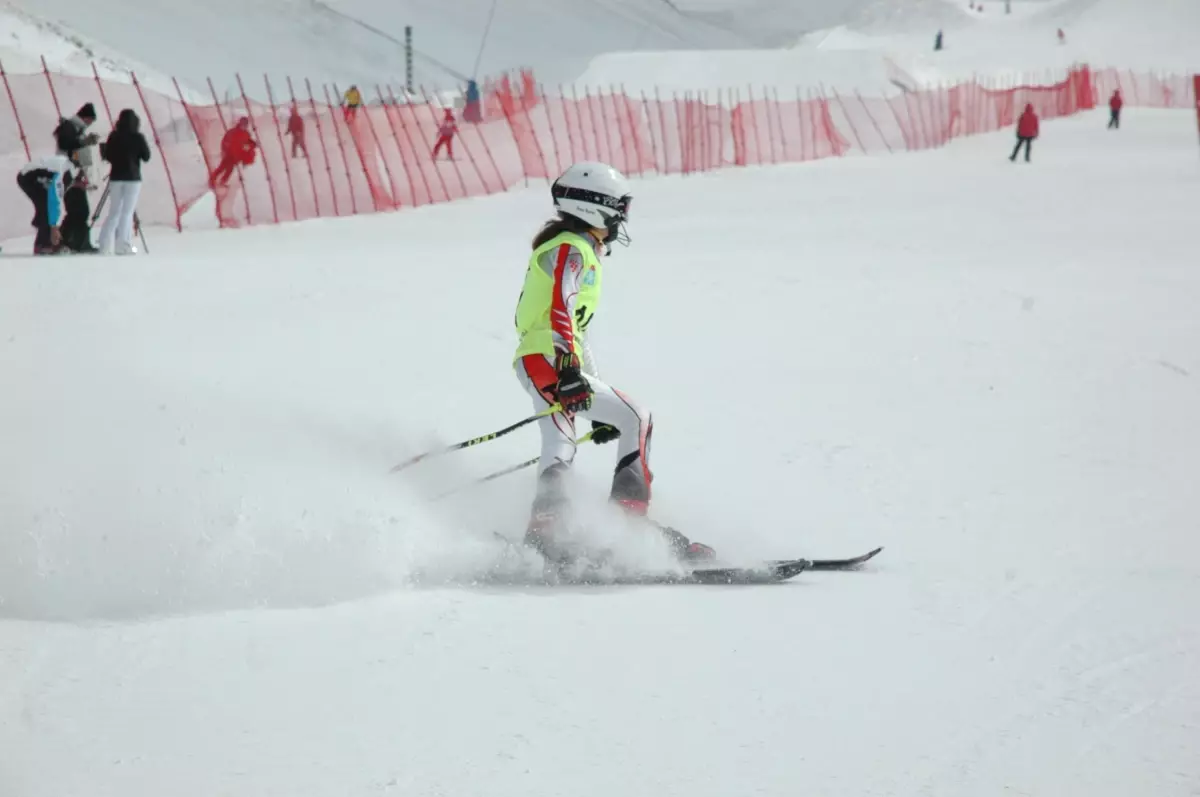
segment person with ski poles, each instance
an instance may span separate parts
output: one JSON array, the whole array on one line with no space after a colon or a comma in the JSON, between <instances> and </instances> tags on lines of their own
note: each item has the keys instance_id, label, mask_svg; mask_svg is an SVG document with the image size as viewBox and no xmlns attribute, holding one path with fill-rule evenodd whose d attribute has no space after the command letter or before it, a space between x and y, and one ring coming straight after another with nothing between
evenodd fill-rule
<instances>
[{"instance_id":1,"label":"person with ski poles","mask_svg":"<svg viewBox=\"0 0 1200 797\"><path fill-rule=\"evenodd\" d=\"M458 130L453 109L447 108L442 121L439 126L438 137L432 152L432 159L436 160L442 148L446 148L448 159L453 160L453 139Z\"/></svg>"},{"instance_id":2,"label":"person with ski poles","mask_svg":"<svg viewBox=\"0 0 1200 797\"><path fill-rule=\"evenodd\" d=\"M614 168L604 163L585 162L572 165L552 184L551 193L557 216L544 224L536 236L514 319L519 341L513 362L518 379L539 413L559 403L563 410L540 418L541 448L536 491L524 542L552 562L569 561L569 553L555 539L566 531L567 483L576 451L576 418L581 414L592 421L592 440L598 443L618 441L617 459L609 498L634 517L643 518L661 533L677 556L686 562L714 559L713 548L690 540L678 531L647 521L653 475L648 461L653 427L650 411L600 379L586 334L599 304L602 281L602 254L609 255L612 242L630 243L625 228L632 198L628 180Z\"/></svg>"}]
</instances>

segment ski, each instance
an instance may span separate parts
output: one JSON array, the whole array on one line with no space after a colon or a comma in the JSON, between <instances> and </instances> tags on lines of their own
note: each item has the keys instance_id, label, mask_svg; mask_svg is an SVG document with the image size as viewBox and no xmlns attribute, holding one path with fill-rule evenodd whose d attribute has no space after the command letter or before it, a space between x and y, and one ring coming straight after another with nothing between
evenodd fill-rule
<instances>
[{"instance_id":1,"label":"ski","mask_svg":"<svg viewBox=\"0 0 1200 797\"><path fill-rule=\"evenodd\" d=\"M683 573L684 583L733 585L738 584L760 584L785 582L811 568L812 561L804 559L771 562L762 567L695 568Z\"/></svg>"},{"instance_id":2,"label":"ski","mask_svg":"<svg viewBox=\"0 0 1200 797\"><path fill-rule=\"evenodd\" d=\"M818 571L837 571L854 570L873 558L882 551L884 547L878 547L857 557L842 559L816 559L810 560L809 570ZM776 562L775 564L781 564L785 562Z\"/></svg>"}]
</instances>

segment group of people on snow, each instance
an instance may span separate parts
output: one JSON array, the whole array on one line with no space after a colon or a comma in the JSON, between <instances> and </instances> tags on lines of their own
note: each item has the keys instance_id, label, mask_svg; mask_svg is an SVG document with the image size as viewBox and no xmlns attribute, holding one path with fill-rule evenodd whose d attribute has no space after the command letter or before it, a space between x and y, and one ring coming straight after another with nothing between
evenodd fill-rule
<instances>
[{"instance_id":1,"label":"group of people on snow","mask_svg":"<svg viewBox=\"0 0 1200 797\"><path fill-rule=\"evenodd\" d=\"M226 186L238 166L251 166L256 160L258 144L253 138L250 117L241 117L223 136L220 147L221 159L210 175L210 185L214 188ZM284 134L290 139L290 155L292 159L309 157L306 135L307 125L298 103L293 102L290 107ZM446 108L440 123L431 156L435 161L444 148L449 159L453 159L453 140L459 131L453 108ZM343 119L347 125L352 125L361 106L361 96L353 85L346 93L343 102Z\"/></svg>"},{"instance_id":2,"label":"group of people on snow","mask_svg":"<svg viewBox=\"0 0 1200 797\"><path fill-rule=\"evenodd\" d=\"M1018 120L1016 130L1017 143L1010 157L1010 161L1016 161L1023 147L1025 154L1024 161L1029 162L1031 158L1031 149L1032 143L1040 134L1040 121L1032 103L1028 103ZM1108 129L1119 129L1121 112L1124 103L1120 90L1114 90L1109 100L1110 117L1107 125Z\"/></svg>"},{"instance_id":3,"label":"group of people on snow","mask_svg":"<svg viewBox=\"0 0 1200 797\"><path fill-rule=\"evenodd\" d=\"M132 108L122 110L113 129L104 141L89 129L97 120L93 103L85 103L73 117L61 119L54 131L55 153L35 157L18 171L17 184L35 207L31 224L35 229L34 254L101 253L134 254L137 250L132 241L137 204L142 182L141 165L150 160L151 155L147 141L140 131L140 119ZM100 158L112 167L100 203L108 203L108 213L102 225L98 247L91 243L91 203L88 193L96 188L88 179L88 170L94 163L92 148L98 146Z\"/></svg>"}]
</instances>

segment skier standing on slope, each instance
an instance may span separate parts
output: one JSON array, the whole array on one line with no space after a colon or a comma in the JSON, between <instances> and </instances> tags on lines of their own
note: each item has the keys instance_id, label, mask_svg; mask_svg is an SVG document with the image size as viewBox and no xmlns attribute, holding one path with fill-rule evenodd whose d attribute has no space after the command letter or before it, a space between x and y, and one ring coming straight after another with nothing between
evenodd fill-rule
<instances>
[{"instance_id":1,"label":"skier standing on slope","mask_svg":"<svg viewBox=\"0 0 1200 797\"><path fill-rule=\"evenodd\" d=\"M238 165L248 166L254 163L257 145L250 132L250 121L248 117L241 117L234 126L225 133L221 142L222 159L210 177L210 184L214 188L226 186Z\"/></svg>"},{"instance_id":2,"label":"skier standing on slope","mask_svg":"<svg viewBox=\"0 0 1200 797\"><path fill-rule=\"evenodd\" d=\"M611 242L629 243L624 227L632 198L627 179L615 169L603 163L577 163L566 170L553 184L551 192L558 217L545 223L533 240L533 249L514 319L520 340L514 361L517 376L539 412L559 402L564 411L539 419L542 443L537 490L524 542L553 562L568 558L554 538L563 527L567 498L566 482L576 451L575 417L580 413L592 420L594 442L620 441L610 497L631 515L644 518L650 505L652 476L648 460L653 427L650 412L599 378L586 333L598 306L602 280L601 252L608 255ZM655 525L679 557L686 560L712 559L713 550L668 528Z\"/></svg>"},{"instance_id":3,"label":"skier standing on slope","mask_svg":"<svg viewBox=\"0 0 1200 797\"><path fill-rule=\"evenodd\" d=\"M1123 99L1119 90L1115 90L1111 96L1109 101L1110 113L1110 120L1107 126L1108 129L1119 129L1121 111L1123 107Z\"/></svg>"},{"instance_id":4,"label":"skier standing on slope","mask_svg":"<svg viewBox=\"0 0 1200 797\"><path fill-rule=\"evenodd\" d=\"M1025 161L1030 162L1032 141L1038 137L1040 128L1038 117L1031 103L1026 105L1024 111L1018 120L1016 133L1017 137L1017 143L1009 160L1015 162L1022 147L1025 147Z\"/></svg>"},{"instance_id":5,"label":"skier standing on slope","mask_svg":"<svg viewBox=\"0 0 1200 797\"><path fill-rule=\"evenodd\" d=\"M438 137L432 152L432 159L436 160L440 151L445 147L448 159L453 160L453 139L458 130L453 109L447 108L445 112L443 119L439 126Z\"/></svg>"}]
</instances>

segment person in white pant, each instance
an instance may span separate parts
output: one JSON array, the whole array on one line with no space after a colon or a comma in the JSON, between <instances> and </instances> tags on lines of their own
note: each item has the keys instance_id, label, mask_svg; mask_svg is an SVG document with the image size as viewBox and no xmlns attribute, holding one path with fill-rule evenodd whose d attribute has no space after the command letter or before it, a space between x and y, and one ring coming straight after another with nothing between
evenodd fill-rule
<instances>
[{"instance_id":1,"label":"person in white pant","mask_svg":"<svg viewBox=\"0 0 1200 797\"><path fill-rule=\"evenodd\" d=\"M108 189L109 210L102 227L98 243L100 251L107 254L115 250L117 254L130 254L137 253L132 241L134 220L142 183L141 164L150 161L150 151L146 138L140 132L140 119L132 109L125 109L120 112L115 128L101 147L101 157L112 165Z\"/></svg>"},{"instance_id":2,"label":"person in white pant","mask_svg":"<svg viewBox=\"0 0 1200 797\"><path fill-rule=\"evenodd\" d=\"M625 394L600 380L585 334L600 300L602 269L601 254L608 254L611 242L629 243L624 228L631 200L629 182L615 169L603 163L580 163L572 166L551 186L558 217L546 223L533 241L533 250L514 320L520 340L514 362L518 378L539 412L560 403L563 411L539 419L542 441L537 492L524 542L551 561L563 561L568 555L554 539L563 533L567 479L576 453L575 415L582 414L591 419L595 443L619 440L610 498L633 516L645 517L650 503L652 474L648 463L653 426L650 413ZM669 528L647 521L647 525L659 531L682 559L692 560L712 559L713 550Z\"/></svg>"}]
</instances>

